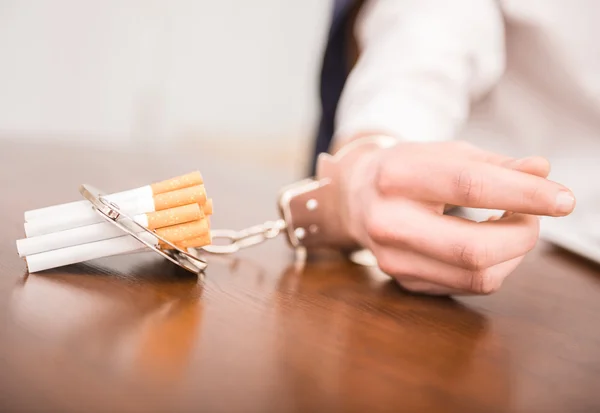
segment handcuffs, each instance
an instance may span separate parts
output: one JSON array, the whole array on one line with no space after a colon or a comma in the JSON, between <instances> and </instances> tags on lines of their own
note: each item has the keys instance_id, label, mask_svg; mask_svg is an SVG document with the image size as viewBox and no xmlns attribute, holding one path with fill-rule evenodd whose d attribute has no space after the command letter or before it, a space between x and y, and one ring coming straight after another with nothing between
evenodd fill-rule
<instances>
[{"instance_id":1,"label":"handcuffs","mask_svg":"<svg viewBox=\"0 0 600 413\"><path fill-rule=\"evenodd\" d=\"M107 200L100 191L89 185L83 185L79 188L81 194L103 218L143 243L151 250L180 267L197 274L204 272L208 265L206 254L233 254L241 249L253 246L274 238L281 234L285 234L288 244L296 250L298 256L306 256L307 252L316 249L327 249L345 252L353 256L353 261L363 265L374 265L373 259L366 250L361 250L345 231L340 215L339 188L340 181L339 166L341 162L360 155L362 150L392 147L398 142L395 138L384 135L376 135L357 139L346 145L334 155L323 153L318 156L315 177L303 180L281 188L278 199L279 219L240 230L219 229L211 230L212 243L199 249L191 248L183 250L136 222L115 204ZM156 243L147 242L148 235L142 238L141 233L148 234L156 239ZM157 247L159 240L162 245L168 245L168 249ZM214 240L226 240L224 244L215 243Z\"/></svg>"}]
</instances>

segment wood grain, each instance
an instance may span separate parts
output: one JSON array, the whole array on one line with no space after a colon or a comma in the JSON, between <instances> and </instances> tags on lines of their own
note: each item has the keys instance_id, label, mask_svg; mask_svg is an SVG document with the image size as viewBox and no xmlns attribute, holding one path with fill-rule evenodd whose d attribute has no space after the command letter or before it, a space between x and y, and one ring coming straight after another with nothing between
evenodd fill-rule
<instances>
[{"instance_id":1,"label":"wood grain","mask_svg":"<svg viewBox=\"0 0 600 413\"><path fill-rule=\"evenodd\" d=\"M531 254L499 293L486 297L451 299L407 295L383 274L326 257L312 258L303 269L294 267L293 255L282 238L231 257L212 259L204 280L187 274L149 253L113 257L28 276L13 242L23 236L23 211L79 198L78 184L89 183L110 192L132 187L196 169L201 170L216 207L212 226L238 228L276 217L275 197L278 187L294 178L267 168L244 166L202 153L105 150L12 142L0 144L0 182L2 225L0 241L0 411L11 412L407 412L600 412L600 270L595 266L542 244Z\"/></svg>"}]
</instances>

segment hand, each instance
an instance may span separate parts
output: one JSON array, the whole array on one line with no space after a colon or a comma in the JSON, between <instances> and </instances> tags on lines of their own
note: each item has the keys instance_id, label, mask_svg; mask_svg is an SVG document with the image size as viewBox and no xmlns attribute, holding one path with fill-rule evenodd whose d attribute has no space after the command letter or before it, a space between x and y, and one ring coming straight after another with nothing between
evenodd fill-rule
<instances>
[{"instance_id":1,"label":"hand","mask_svg":"<svg viewBox=\"0 0 600 413\"><path fill-rule=\"evenodd\" d=\"M401 143L391 148L372 150L341 166L341 183L342 219L346 228L356 242L372 251L382 271L394 277L404 288L416 292L432 294L487 294L497 291L505 278L517 267L527 253L536 245L539 235L539 216L565 216L572 212L576 200L569 189L547 179L550 164L544 159L538 157L515 159L484 151L463 142L441 142L437 143ZM480 223L443 214L448 205L509 211L502 218Z\"/></svg>"}]
</instances>

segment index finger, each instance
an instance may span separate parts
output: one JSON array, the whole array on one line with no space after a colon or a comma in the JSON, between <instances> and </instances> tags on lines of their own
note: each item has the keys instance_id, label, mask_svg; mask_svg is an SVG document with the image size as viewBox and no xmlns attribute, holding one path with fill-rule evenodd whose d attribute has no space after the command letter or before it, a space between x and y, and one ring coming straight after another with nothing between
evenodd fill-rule
<instances>
[{"instance_id":1,"label":"index finger","mask_svg":"<svg viewBox=\"0 0 600 413\"><path fill-rule=\"evenodd\" d=\"M569 189L557 183L538 176L482 162L463 160L444 159L433 164L419 160L413 160L409 164L395 164L386 166L386 171L378 182L379 191L385 195L401 194L425 201L436 202L466 207L505 210L526 214L554 216L566 216L575 208L575 198Z\"/></svg>"}]
</instances>

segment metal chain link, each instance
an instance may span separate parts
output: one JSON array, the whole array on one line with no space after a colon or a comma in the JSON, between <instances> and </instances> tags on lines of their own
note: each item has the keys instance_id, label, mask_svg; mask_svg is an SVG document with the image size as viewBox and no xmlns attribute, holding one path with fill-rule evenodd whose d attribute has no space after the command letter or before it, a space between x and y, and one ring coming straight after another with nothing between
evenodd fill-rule
<instances>
[{"instance_id":1,"label":"metal chain link","mask_svg":"<svg viewBox=\"0 0 600 413\"><path fill-rule=\"evenodd\" d=\"M218 254L231 254L236 252L243 248L247 248L264 242L278 236L287 225L283 218L275 221L268 221L262 224L250 227L239 231L226 229L220 230L212 230L211 234L213 241L221 239L227 240L229 243L221 244L212 244L201 248L209 253Z\"/></svg>"}]
</instances>

